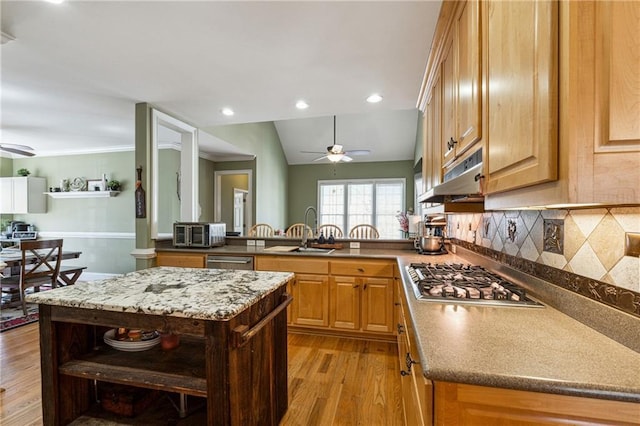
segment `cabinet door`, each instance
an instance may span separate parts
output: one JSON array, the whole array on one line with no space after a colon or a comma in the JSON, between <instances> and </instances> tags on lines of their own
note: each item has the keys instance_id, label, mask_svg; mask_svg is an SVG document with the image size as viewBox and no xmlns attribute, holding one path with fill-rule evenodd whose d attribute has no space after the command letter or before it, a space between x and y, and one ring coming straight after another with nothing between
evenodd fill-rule
<instances>
[{"instance_id":1,"label":"cabinet door","mask_svg":"<svg viewBox=\"0 0 640 426\"><path fill-rule=\"evenodd\" d=\"M191 267L192 268L206 268L206 254L190 253L182 253L158 252L156 262L157 266Z\"/></svg>"},{"instance_id":2,"label":"cabinet door","mask_svg":"<svg viewBox=\"0 0 640 426\"><path fill-rule=\"evenodd\" d=\"M446 42L442 64L442 110L441 114L442 124L441 149L442 155L442 165L446 166L455 159L456 129L456 90L457 86L456 82L455 61L456 58L453 32L448 38Z\"/></svg>"},{"instance_id":3,"label":"cabinet door","mask_svg":"<svg viewBox=\"0 0 640 426\"><path fill-rule=\"evenodd\" d=\"M360 320L361 310L360 305L361 283L359 278L351 277L338 276L330 278L331 300L330 307L331 327L339 329L356 330L360 330Z\"/></svg>"},{"instance_id":4,"label":"cabinet door","mask_svg":"<svg viewBox=\"0 0 640 426\"><path fill-rule=\"evenodd\" d=\"M484 3L486 8L485 33L487 109L488 128L486 134L488 153L485 158L486 193L494 193L557 179L558 137L558 86L557 82L558 30L558 3L549 1L529 2L508 2L497 0Z\"/></svg>"},{"instance_id":5,"label":"cabinet door","mask_svg":"<svg viewBox=\"0 0 640 426\"><path fill-rule=\"evenodd\" d=\"M393 290L393 278L376 278L368 277L362 279L363 286L362 290L363 298L362 321L362 327L363 331L389 333L394 331L393 324L394 315L393 310L394 305Z\"/></svg>"},{"instance_id":6,"label":"cabinet door","mask_svg":"<svg viewBox=\"0 0 640 426\"><path fill-rule=\"evenodd\" d=\"M297 274L293 285L294 309L292 321L294 324L327 327L329 324L329 288L328 277L320 275Z\"/></svg>"},{"instance_id":7,"label":"cabinet door","mask_svg":"<svg viewBox=\"0 0 640 426\"><path fill-rule=\"evenodd\" d=\"M424 119L425 135L423 149L423 161L422 165L423 183L423 192L430 190L441 182L441 123L440 116L442 89L440 73L438 71L435 81L428 98L425 110Z\"/></svg>"},{"instance_id":8,"label":"cabinet door","mask_svg":"<svg viewBox=\"0 0 640 426\"><path fill-rule=\"evenodd\" d=\"M588 163L589 157L593 155L593 170L582 169L579 177L585 191L593 187L593 195L584 193L583 198L619 204L628 203L638 203L640 199L640 97L640 12L640 1L599 1L576 5L580 22L585 27L577 37L581 41L594 34L594 43L581 45L580 59L576 65L579 78L576 94L583 95L582 89L586 83L594 87L593 104L583 97L574 103L579 110L576 116L583 117L576 132L584 146L584 135L594 134L593 152L587 152L582 157ZM594 115L595 124L586 118ZM596 51L592 53L587 49L593 46ZM596 28L591 28L586 24L592 22ZM594 14L593 20L589 19L590 14ZM591 59L595 63L590 67Z\"/></svg>"},{"instance_id":9,"label":"cabinet door","mask_svg":"<svg viewBox=\"0 0 640 426\"><path fill-rule=\"evenodd\" d=\"M481 43L481 38L479 14L479 0L469 0L464 3L457 22L457 56L458 60L457 77L457 88L456 92L457 100L456 114L457 122L457 133L456 156L460 155L481 138L481 89L480 85L481 67L480 49Z\"/></svg>"},{"instance_id":10,"label":"cabinet door","mask_svg":"<svg viewBox=\"0 0 640 426\"><path fill-rule=\"evenodd\" d=\"M0 178L0 213L5 214L10 214L14 213L13 198L14 200L13 189L13 178Z\"/></svg>"}]
</instances>

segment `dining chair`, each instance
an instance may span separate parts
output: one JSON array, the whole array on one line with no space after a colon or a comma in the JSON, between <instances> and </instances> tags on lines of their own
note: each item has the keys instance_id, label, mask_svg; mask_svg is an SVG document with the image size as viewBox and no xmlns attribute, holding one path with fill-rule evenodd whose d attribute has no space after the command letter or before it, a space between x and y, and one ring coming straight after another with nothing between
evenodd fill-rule
<instances>
[{"instance_id":1,"label":"dining chair","mask_svg":"<svg viewBox=\"0 0 640 426\"><path fill-rule=\"evenodd\" d=\"M312 228L305 224L301 223L295 223L289 227L286 231L285 236L291 238L303 238L303 233L306 229L307 238L313 238L313 232Z\"/></svg>"},{"instance_id":2,"label":"dining chair","mask_svg":"<svg viewBox=\"0 0 640 426\"><path fill-rule=\"evenodd\" d=\"M256 224L251 227L248 233L248 237L258 237L262 238L271 237L274 235L274 230L270 225L261 223L260 224Z\"/></svg>"},{"instance_id":3,"label":"dining chair","mask_svg":"<svg viewBox=\"0 0 640 426\"><path fill-rule=\"evenodd\" d=\"M343 233L342 229L338 226L333 224L326 224L318 227L318 228L317 232L319 236L321 232L325 238L328 238L331 234L335 238L341 238L343 237Z\"/></svg>"},{"instance_id":4,"label":"dining chair","mask_svg":"<svg viewBox=\"0 0 640 426\"><path fill-rule=\"evenodd\" d=\"M379 232L374 226L366 224L355 225L350 231L349 234L349 238L364 239L379 239Z\"/></svg>"},{"instance_id":5,"label":"dining chair","mask_svg":"<svg viewBox=\"0 0 640 426\"><path fill-rule=\"evenodd\" d=\"M41 285L49 285L54 289L57 285L57 281L59 273L62 256L63 239L54 239L52 240L22 240L20 243L21 254L20 275L2 279L1 286L3 289L13 290L17 289L19 293L24 315L27 316L27 309L25 297L26 288L33 287L38 292Z\"/></svg>"}]
</instances>

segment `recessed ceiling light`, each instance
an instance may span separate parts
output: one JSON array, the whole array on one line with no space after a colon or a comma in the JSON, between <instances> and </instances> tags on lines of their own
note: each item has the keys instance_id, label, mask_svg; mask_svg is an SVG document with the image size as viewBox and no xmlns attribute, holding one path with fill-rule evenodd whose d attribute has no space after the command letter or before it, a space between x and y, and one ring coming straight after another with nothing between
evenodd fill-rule
<instances>
[{"instance_id":1,"label":"recessed ceiling light","mask_svg":"<svg viewBox=\"0 0 640 426\"><path fill-rule=\"evenodd\" d=\"M47 2L54 4L60 4L64 2L66 0L44 0Z\"/></svg>"},{"instance_id":2,"label":"recessed ceiling light","mask_svg":"<svg viewBox=\"0 0 640 426\"><path fill-rule=\"evenodd\" d=\"M309 105L303 100L298 100L296 104L296 108L301 109L305 109L309 107Z\"/></svg>"},{"instance_id":3,"label":"recessed ceiling light","mask_svg":"<svg viewBox=\"0 0 640 426\"><path fill-rule=\"evenodd\" d=\"M230 108L223 108L221 111L223 115L227 116L231 116L234 115L234 111Z\"/></svg>"},{"instance_id":4,"label":"recessed ceiling light","mask_svg":"<svg viewBox=\"0 0 640 426\"><path fill-rule=\"evenodd\" d=\"M372 94L365 100L370 103L376 103L380 102L383 98L381 95L377 94Z\"/></svg>"}]
</instances>

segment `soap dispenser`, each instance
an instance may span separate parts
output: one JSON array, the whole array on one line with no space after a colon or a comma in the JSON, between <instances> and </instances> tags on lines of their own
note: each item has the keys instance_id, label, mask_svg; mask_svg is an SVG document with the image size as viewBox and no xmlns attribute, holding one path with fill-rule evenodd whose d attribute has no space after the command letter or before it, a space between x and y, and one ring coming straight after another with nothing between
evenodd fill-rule
<instances>
[{"instance_id":1,"label":"soap dispenser","mask_svg":"<svg viewBox=\"0 0 640 426\"><path fill-rule=\"evenodd\" d=\"M328 243L330 244L334 244L335 242L334 235L333 237L333 232L331 231L328 239Z\"/></svg>"},{"instance_id":2,"label":"soap dispenser","mask_svg":"<svg viewBox=\"0 0 640 426\"><path fill-rule=\"evenodd\" d=\"M327 241L326 240L322 231L321 231L319 235L318 240L317 240L319 244L323 244Z\"/></svg>"}]
</instances>

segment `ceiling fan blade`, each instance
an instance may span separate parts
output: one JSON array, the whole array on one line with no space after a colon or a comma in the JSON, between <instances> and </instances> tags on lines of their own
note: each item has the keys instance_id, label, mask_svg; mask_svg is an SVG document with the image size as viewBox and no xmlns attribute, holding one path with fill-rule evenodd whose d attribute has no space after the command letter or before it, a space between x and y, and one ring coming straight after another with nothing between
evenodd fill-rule
<instances>
[{"instance_id":1,"label":"ceiling fan blade","mask_svg":"<svg viewBox=\"0 0 640 426\"><path fill-rule=\"evenodd\" d=\"M346 162L350 162L354 160L353 159L347 155L343 155L340 161Z\"/></svg>"},{"instance_id":2,"label":"ceiling fan blade","mask_svg":"<svg viewBox=\"0 0 640 426\"><path fill-rule=\"evenodd\" d=\"M23 150L24 149L14 148L12 145L11 147L6 145L0 145L0 150L17 154L25 156L31 157L35 155L35 153ZM30 147L24 147L28 149Z\"/></svg>"},{"instance_id":3,"label":"ceiling fan blade","mask_svg":"<svg viewBox=\"0 0 640 426\"><path fill-rule=\"evenodd\" d=\"M313 160L313 162L319 161L327 158L327 156L325 155L320 157L319 157Z\"/></svg>"},{"instance_id":4,"label":"ceiling fan blade","mask_svg":"<svg viewBox=\"0 0 640 426\"><path fill-rule=\"evenodd\" d=\"M368 155L370 154L370 150L350 150L345 152L345 154L349 155L353 155L357 156L362 155Z\"/></svg>"},{"instance_id":5,"label":"ceiling fan blade","mask_svg":"<svg viewBox=\"0 0 640 426\"><path fill-rule=\"evenodd\" d=\"M326 152L310 151L300 151L300 153L317 154L326 154Z\"/></svg>"}]
</instances>

